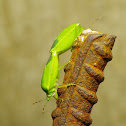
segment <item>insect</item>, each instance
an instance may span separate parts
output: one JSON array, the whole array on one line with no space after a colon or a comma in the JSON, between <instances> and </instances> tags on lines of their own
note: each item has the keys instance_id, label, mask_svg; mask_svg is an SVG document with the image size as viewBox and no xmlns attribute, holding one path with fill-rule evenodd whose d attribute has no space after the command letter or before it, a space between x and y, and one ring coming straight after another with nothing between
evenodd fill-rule
<instances>
[{"instance_id":1,"label":"insect","mask_svg":"<svg viewBox=\"0 0 126 126\"><path fill-rule=\"evenodd\" d=\"M68 27L61 32L56 38L52 46L50 51L51 55L48 61L45 66L41 82L41 87L46 94L47 96L46 98L48 102L53 95L55 99L58 99L57 88L64 87L62 86L60 86L56 83L59 78L59 69L62 67L59 67L59 65L58 56L71 48L74 41L77 37L78 36L80 35L83 29L80 25L78 22L77 24L73 24ZM66 86L72 85L73 84L69 84L67 85L63 85Z\"/></svg>"}]
</instances>

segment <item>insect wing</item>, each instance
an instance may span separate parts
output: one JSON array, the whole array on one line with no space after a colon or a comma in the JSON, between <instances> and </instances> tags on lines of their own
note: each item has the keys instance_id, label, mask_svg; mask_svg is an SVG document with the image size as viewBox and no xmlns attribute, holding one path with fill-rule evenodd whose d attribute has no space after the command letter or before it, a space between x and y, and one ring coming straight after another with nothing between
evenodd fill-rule
<instances>
[{"instance_id":1,"label":"insect wing","mask_svg":"<svg viewBox=\"0 0 126 126\"><path fill-rule=\"evenodd\" d=\"M70 48L71 48L71 47L73 43L73 42L77 37L78 36L81 34L83 27L82 29L79 23L71 25L65 29L58 35L53 44L50 51L52 54L53 51L57 51L56 52L61 54L62 53L66 51Z\"/></svg>"}]
</instances>

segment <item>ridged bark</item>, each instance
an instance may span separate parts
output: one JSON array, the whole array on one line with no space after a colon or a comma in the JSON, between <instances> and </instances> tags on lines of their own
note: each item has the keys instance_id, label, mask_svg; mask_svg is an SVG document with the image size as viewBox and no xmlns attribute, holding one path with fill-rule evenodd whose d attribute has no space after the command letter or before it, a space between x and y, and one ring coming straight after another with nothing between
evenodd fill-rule
<instances>
[{"instance_id":1,"label":"ridged bark","mask_svg":"<svg viewBox=\"0 0 126 126\"><path fill-rule=\"evenodd\" d=\"M66 65L65 70L64 68L65 74L63 84L63 85L70 84L70 83L75 84L75 85L58 89L59 100L57 100L57 107L52 113L53 122L53 126L89 126L92 122L91 116L90 116L93 105L98 101L96 94L98 88L100 83L104 80L104 76L103 71L108 61L112 60L112 53L111 51L113 47L115 40L116 36L104 34L90 34L86 36L82 33L75 42L72 48L72 54L71 58L70 63Z\"/></svg>"}]
</instances>

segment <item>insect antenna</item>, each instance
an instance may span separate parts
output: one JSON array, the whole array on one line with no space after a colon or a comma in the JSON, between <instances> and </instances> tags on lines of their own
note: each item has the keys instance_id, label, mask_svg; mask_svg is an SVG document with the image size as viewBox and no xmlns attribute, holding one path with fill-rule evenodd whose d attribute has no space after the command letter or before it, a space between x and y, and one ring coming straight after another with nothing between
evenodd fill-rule
<instances>
[{"instance_id":1,"label":"insect antenna","mask_svg":"<svg viewBox=\"0 0 126 126\"><path fill-rule=\"evenodd\" d=\"M103 18L103 16L101 16L99 17L92 22L89 28L93 26L95 23Z\"/></svg>"},{"instance_id":2,"label":"insect antenna","mask_svg":"<svg viewBox=\"0 0 126 126\"><path fill-rule=\"evenodd\" d=\"M44 100L40 100L33 103L34 104L38 103L47 99L42 99Z\"/></svg>"},{"instance_id":3,"label":"insect antenna","mask_svg":"<svg viewBox=\"0 0 126 126\"><path fill-rule=\"evenodd\" d=\"M47 100L43 107L43 113L44 111L45 107L48 101Z\"/></svg>"}]
</instances>

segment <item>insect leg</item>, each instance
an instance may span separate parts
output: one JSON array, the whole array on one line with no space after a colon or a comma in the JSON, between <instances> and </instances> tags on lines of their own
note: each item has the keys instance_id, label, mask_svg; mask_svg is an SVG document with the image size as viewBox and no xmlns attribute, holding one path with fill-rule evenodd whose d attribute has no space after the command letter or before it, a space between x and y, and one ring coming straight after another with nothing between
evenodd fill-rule
<instances>
[{"instance_id":1,"label":"insect leg","mask_svg":"<svg viewBox=\"0 0 126 126\"><path fill-rule=\"evenodd\" d=\"M57 88L68 87L68 86L77 85L75 84L69 83L71 84L61 85L61 86L57 84Z\"/></svg>"},{"instance_id":2,"label":"insect leg","mask_svg":"<svg viewBox=\"0 0 126 126\"><path fill-rule=\"evenodd\" d=\"M60 75L60 71L59 70L68 64L70 61L68 61L68 62L58 68L57 80L59 80Z\"/></svg>"},{"instance_id":3,"label":"insect leg","mask_svg":"<svg viewBox=\"0 0 126 126\"><path fill-rule=\"evenodd\" d=\"M63 65L59 67L59 70L68 64L70 61L69 61Z\"/></svg>"},{"instance_id":4,"label":"insect leg","mask_svg":"<svg viewBox=\"0 0 126 126\"><path fill-rule=\"evenodd\" d=\"M57 101L58 97L57 88L56 90L55 88L55 93L54 97Z\"/></svg>"}]
</instances>

